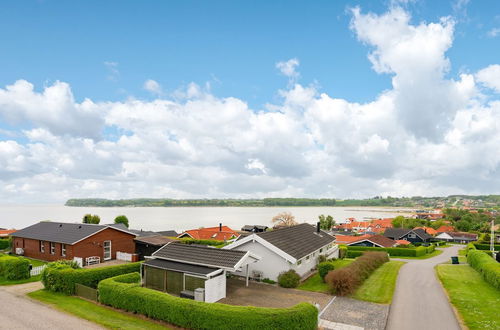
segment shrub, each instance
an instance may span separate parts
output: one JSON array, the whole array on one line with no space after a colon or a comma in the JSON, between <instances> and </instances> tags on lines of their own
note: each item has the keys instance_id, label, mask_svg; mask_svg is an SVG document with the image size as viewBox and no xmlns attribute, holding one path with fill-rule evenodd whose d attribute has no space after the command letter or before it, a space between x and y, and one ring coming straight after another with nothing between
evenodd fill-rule
<instances>
[{"instance_id":1,"label":"shrub","mask_svg":"<svg viewBox=\"0 0 500 330\"><path fill-rule=\"evenodd\" d=\"M349 265L340 269L331 271L326 275L325 279L333 293L340 295L345 295L353 293L357 287L363 283L376 269L389 260L387 253L379 252L363 252L365 253Z\"/></svg>"},{"instance_id":2,"label":"shrub","mask_svg":"<svg viewBox=\"0 0 500 330\"><path fill-rule=\"evenodd\" d=\"M344 259L345 258L347 254L347 250L348 250L346 246L342 245L340 246L339 247L339 257L340 259Z\"/></svg>"},{"instance_id":3,"label":"shrub","mask_svg":"<svg viewBox=\"0 0 500 330\"><path fill-rule=\"evenodd\" d=\"M471 243L469 243L474 245L475 249L480 250L484 250L489 251L490 249L490 244L485 244ZM495 244L494 247L495 251L500 251L500 246L499 244Z\"/></svg>"},{"instance_id":4,"label":"shrub","mask_svg":"<svg viewBox=\"0 0 500 330\"><path fill-rule=\"evenodd\" d=\"M264 278L262 281L262 282L270 284L276 284L276 281L272 280L268 278Z\"/></svg>"},{"instance_id":5,"label":"shrub","mask_svg":"<svg viewBox=\"0 0 500 330\"><path fill-rule=\"evenodd\" d=\"M431 246L426 247L426 252L427 254L431 253L435 251L435 246L433 245L429 245Z\"/></svg>"},{"instance_id":6,"label":"shrub","mask_svg":"<svg viewBox=\"0 0 500 330\"><path fill-rule=\"evenodd\" d=\"M357 251L347 250L347 252L346 257L349 258L356 258L362 255L363 253L363 251Z\"/></svg>"},{"instance_id":7,"label":"shrub","mask_svg":"<svg viewBox=\"0 0 500 330\"><path fill-rule=\"evenodd\" d=\"M0 239L0 250L2 250L6 249L10 247L10 243L9 239Z\"/></svg>"},{"instance_id":8,"label":"shrub","mask_svg":"<svg viewBox=\"0 0 500 330\"><path fill-rule=\"evenodd\" d=\"M178 242L186 244L191 244L206 245L218 247L223 247L221 246L227 245L227 243L222 241L214 240L204 240L200 239L184 238L180 238L182 239L178 239Z\"/></svg>"},{"instance_id":9,"label":"shrub","mask_svg":"<svg viewBox=\"0 0 500 330\"><path fill-rule=\"evenodd\" d=\"M281 287L288 288L294 288L298 286L300 282L300 277L296 272L296 271L291 269L285 272L280 273L278 277L278 283Z\"/></svg>"},{"instance_id":10,"label":"shrub","mask_svg":"<svg viewBox=\"0 0 500 330\"><path fill-rule=\"evenodd\" d=\"M353 250L356 251L383 251L387 252L391 256L406 256L413 257L417 256L416 253L417 248L403 248L399 247L393 248L368 247L358 246L349 246L348 249L349 251Z\"/></svg>"},{"instance_id":11,"label":"shrub","mask_svg":"<svg viewBox=\"0 0 500 330\"><path fill-rule=\"evenodd\" d=\"M30 278L30 264L28 260L22 257L18 257L8 256L5 255L0 257L0 276L8 280L18 280Z\"/></svg>"},{"instance_id":12,"label":"shrub","mask_svg":"<svg viewBox=\"0 0 500 330\"><path fill-rule=\"evenodd\" d=\"M327 257L324 255L319 255L318 260L318 264L321 263L325 262L327 261Z\"/></svg>"},{"instance_id":13,"label":"shrub","mask_svg":"<svg viewBox=\"0 0 500 330\"><path fill-rule=\"evenodd\" d=\"M485 281L489 283L495 287L495 288L500 289L500 263L484 252L479 250L470 249L467 256L467 261L471 267L472 267L481 274Z\"/></svg>"},{"instance_id":14,"label":"shrub","mask_svg":"<svg viewBox=\"0 0 500 330\"><path fill-rule=\"evenodd\" d=\"M330 262L324 262L319 264L318 265L318 272L323 282L325 281L325 277L328 273L330 271L335 269L334 264Z\"/></svg>"},{"instance_id":15,"label":"shrub","mask_svg":"<svg viewBox=\"0 0 500 330\"><path fill-rule=\"evenodd\" d=\"M59 261L57 262L49 263L42 273L42 282L47 290L55 292L60 292L69 295L74 294L76 283L95 288L101 280L115 276L140 271L140 263L130 263L121 265L87 269L76 269L64 262Z\"/></svg>"},{"instance_id":16,"label":"shrub","mask_svg":"<svg viewBox=\"0 0 500 330\"><path fill-rule=\"evenodd\" d=\"M263 330L272 329L316 329L318 313L317 308L308 303L302 303L290 308L264 308L248 306L236 306L217 303L206 303L172 296L163 292L141 287L138 282L140 278L138 272L106 279L99 283L99 299L101 303L117 308L145 315L151 318L164 321L188 329L259 329Z\"/></svg>"}]
</instances>

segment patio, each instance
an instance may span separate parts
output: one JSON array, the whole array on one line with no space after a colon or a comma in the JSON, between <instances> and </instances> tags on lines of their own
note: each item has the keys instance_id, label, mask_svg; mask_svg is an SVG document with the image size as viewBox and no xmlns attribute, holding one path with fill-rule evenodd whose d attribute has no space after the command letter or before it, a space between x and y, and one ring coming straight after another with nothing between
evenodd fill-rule
<instances>
[{"instance_id":1,"label":"patio","mask_svg":"<svg viewBox=\"0 0 500 330\"><path fill-rule=\"evenodd\" d=\"M248 287L245 286L245 279L232 278L227 280L226 297L218 301L220 303L233 305L280 308L290 307L302 302L308 302L314 304L318 303L322 310L332 298L330 295L321 293L304 291L300 290L282 288L276 285L271 285L263 283L250 282Z\"/></svg>"}]
</instances>

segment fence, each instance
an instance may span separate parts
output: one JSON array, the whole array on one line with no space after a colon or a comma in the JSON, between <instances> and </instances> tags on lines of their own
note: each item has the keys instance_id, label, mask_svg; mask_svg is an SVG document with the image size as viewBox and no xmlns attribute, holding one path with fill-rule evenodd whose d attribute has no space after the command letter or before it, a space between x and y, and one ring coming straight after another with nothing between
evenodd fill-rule
<instances>
[{"instance_id":1,"label":"fence","mask_svg":"<svg viewBox=\"0 0 500 330\"><path fill-rule=\"evenodd\" d=\"M98 290L81 284L76 283L75 286L75 295L76 295L83 298L94 301L98 302Z\"/></svg>"},{"instance_id":2,"label":"fence","mask_svg":"<svg viewBox=\"0 0 500 330\"><path fill-rule=\"evenodd\" d=\"M35 276L40 275L43 270L46 266L47 265L41 265L43 266L33 267L30 271L30 276Z\"/></svg>"}]
</instances>

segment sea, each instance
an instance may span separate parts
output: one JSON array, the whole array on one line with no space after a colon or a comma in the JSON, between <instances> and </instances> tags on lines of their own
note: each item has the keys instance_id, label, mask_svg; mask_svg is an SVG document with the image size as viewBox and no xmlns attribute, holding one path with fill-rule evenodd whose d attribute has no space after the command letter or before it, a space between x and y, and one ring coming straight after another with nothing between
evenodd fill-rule
<instances>
[{"instance_id":1,"label":"sea","mask_svg":"<svg viewBox=\"0 0 500 330\"><path fill-rule=\"evenodd\" d=\"M102 225L112 223L115 217L119 215L126 215L129 220L130 228L155 231L175 230L179 232L189 229L218 226L220 222L235 230L239 230L245 225L266 225L272 227L271 219L276 215L282 212L289 212L294 215L297 222L316 223L319 215L331 215L337 223L345 222L347 218L353 217L359 220L366 220L374 218L388 218L408 214L414 210L401 208L351 207L70 207L62 205L0 205L0 228L15 229L20 229L44 220L75 223L80 222L84 215L88 213L100 215Z\"/></svg>"}]
</instances>

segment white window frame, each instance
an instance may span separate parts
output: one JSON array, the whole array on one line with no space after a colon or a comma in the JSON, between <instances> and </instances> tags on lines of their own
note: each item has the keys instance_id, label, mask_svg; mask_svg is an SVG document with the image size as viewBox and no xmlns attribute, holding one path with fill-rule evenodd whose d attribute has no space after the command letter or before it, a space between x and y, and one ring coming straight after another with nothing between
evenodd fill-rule
<instances>
[{"instance_id":1,"label":"white window frame","mask_svg":"<svg viewBox=\"0 0 500 330\"><path fill-rule=\"evenodd\" d=\"M61 243L61 256L66 257L66 244Z\"/></svg>"},{"instance_id":2,"label":"white window frame","mask_svg":"<svg viewBox=\"0 0 500 330\"><path fill-rule=\"evenodd\" d=\"M55 254L55 244L54 242L50 242L50 254L53 255Z\"/></svg>"},{"instance_id":3,"label":"white window frame","mask_svg":"<svg viewBox=\"0 0 500 330\"><path fill-rule=\"evenodd\" d=\"M103 258L106 262L106 260L111 260L112 258L112 244L111 240L105 240L107 241L103 241ZM109 242L109 256L110 257L106 258L106 243Z\"/></svg>"},{"instance_id":4,"label":"white window frame","mask_svg":"<svg viewBox=\"0 0 500 330\"><path fill-rule=\"evenodd\" d=\"M44 241L40 241L40 251L41 253L45 253L45 246Z\"/></svg>"}]
</instances>

